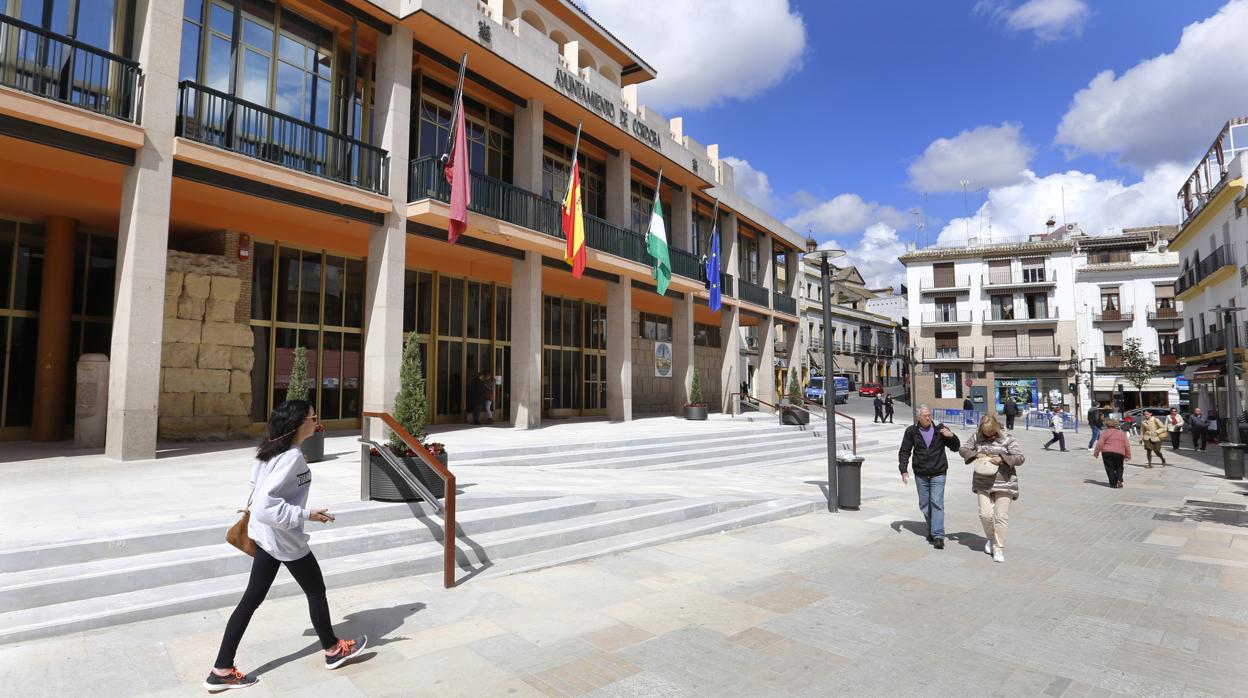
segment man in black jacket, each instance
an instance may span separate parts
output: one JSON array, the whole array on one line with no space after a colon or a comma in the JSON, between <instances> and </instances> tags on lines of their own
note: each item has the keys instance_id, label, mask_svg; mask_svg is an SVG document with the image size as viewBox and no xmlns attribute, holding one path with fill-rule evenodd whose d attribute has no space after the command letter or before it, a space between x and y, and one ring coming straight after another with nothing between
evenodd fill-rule
<instances>
[{"instance_id":1,"label":"man in black jacket","mask_svg":"<svg viewBox=\"0 0 1248 698\"><path fill-rule=\"evenodd\" d=\"M912 464L915 476L920 509L928 525L928 541L937 549L944 549L944 491L948 464L945 449L957 453L960 446L960 439L945 426L933 424L931 410L925 405L920 405L917 414L917 423L906 429L899 452L899 468L903 483L909 484L909 468Z\"/></svg>"},{"instance_id":2,"label":"man in black jacket","mask_svg":"<svg viewBox=\"0 0 1248 698\"><path fill-rule=\"evenodd\" d=\"M1007 397L1003 404L1003 411L1006 421L1006 429L1012 431L1014 428L1014 422L1019 410L1018 409L1018 405L1011 397Z\"/></svg>"},{"instance_id":3,"label":"man in black jacket","mask_svg":"<svg viewBox=\"0 0 1248 698\"><path fill-rule=\"evenodd\" d=\"M884 412L883 414L884 403L880 395L877 393L873 400L874 414L874 418L873 422L884 422Z\"/></svg>"}]
</instances>

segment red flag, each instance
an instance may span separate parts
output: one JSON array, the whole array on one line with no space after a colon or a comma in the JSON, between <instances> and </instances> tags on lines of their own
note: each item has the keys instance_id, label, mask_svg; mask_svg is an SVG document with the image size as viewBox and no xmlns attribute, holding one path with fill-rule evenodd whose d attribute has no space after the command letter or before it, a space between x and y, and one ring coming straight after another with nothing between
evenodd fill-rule
<instances>
[{"instance_id":1,"label":"red flag","mask_svg":"<svg viewBox=\"0 0 1248 698\"><path fill-rule=\"evenodd\" d=\"M582 195L579 174L579 167L574 161L572 175L562 208L562 227L566 240L565 260L572 268L572 273L575 278L581 278L586 265L586 257Z\"/></svg>"},{"instance_id":2,"label":"red flag","mask_svg":"<svg viewBox=\"0 0 1248 698\"><path fill-rule=\"evenodd\" d=\"M454 244L462 233L467 229L467 214L471 201L469 168L464 113L461 95L455 106L456 118L453 126L453 143L450 157L444 169L444 175L451 188L448 233L448 242Z\"/></svg>"}]
</instances>

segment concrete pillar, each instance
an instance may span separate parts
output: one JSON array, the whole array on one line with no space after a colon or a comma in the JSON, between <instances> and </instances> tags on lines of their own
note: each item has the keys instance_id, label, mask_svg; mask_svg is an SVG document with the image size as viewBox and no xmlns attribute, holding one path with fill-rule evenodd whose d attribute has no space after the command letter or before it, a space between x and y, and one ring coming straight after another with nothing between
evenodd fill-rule
<instances>
[{"instance_id":1,"label":"concrete pillar","mask_svg":"<svg viewBox=\"0 0 1248 698\"><path fill-rule=\"evenodd\" d=\"M775 290L774 257L772 236L764 232L758 236L760 284L769 291Z\"/></svg>"},{"instance_id":2,"label":"concrete pillar","mask_svg":"<svg viewBox=\"0 0 1248 698\"><path fill-rule=\"evenodd\" d=\"M777 404L777 398L775 386L775 318L769 315L764 320L760 321L758 328L759 354L759 366L756 377L753 392L758 398L768 403Z\"/></svg>"},{"instance_id":3,"label":"concrete pillar","mask_svg":"<svg viewBox=\"0 0 1248 698\"><path fill-rule=\"evenodd\" d=\"M694 364L693 326L694 304L693 294L686 293L683 299L672 299L673 395L672 393L674 411L679 414L688 402L691 388Z\"/></svg>"},{"instance_id":4,"label":"concrete pillar","mask_svg":"<svg viewBox=\"0 0 1248 698\"><path fill-rule=\"evenodd\" d=\"M544 193L542 189L542 163L544 128L544 107L540 100L530 98L526 107L516 107L514 121L514 141L513 182L516 186L540 195Z\"/></svg>"},{"instance_id":5,"label":"concrete pillar","mask_svg":"<svg viewBox=\"0 0 1248 698\"><path fill-rule=\"evenodd\" d=\"M542 270L540 253L528 251L523 260L512 260L512 318L511 395L510 408L515 429L533 429L541 426L542 401L542 339L541 335L542 289Z\"/></svg>"},{"instance_id":6,"label":"concrete pillar","mask_svg":"<svg viewBox=\"0 0 1248 698\"><path fill-rule=\"evenodd\" d=\"M136 153L136 163L128 168L123 180L117 250L116 291L110 356L109 411L105 452L109 458L124 460L155 458L163 325L151 319L163 317L171 186L173 164L172 147L176 117L182 14L180 4L147 0L136 0L134 35L138 42L137 58L144 70L144 87L138 113L145 130L145 143Z\"/></svg>"},{"instance_id":7,"label":"concrete pillar","mask_svg":"<svg viewBox=\"0 0 1248 698\"><path fill-rule=\"evenodd\" d=\"M632 421L632 415L632 295L631 280L623 277L619 282L607 282L607 406L608 418L612 421Z\"/></svg>"},{"instance_id":8,"label":"concrete pillar","mask_svg":"<svg viewBox=\"0 0 1248 698\"><path fill-rule=\"evenodd\" d=\"M574 74L579 74L579 41L573 40L562 45L561 49L561 53L567 64L569 71Z\"/></svg>"},{"instance_id":9,"label":"concrete pillar","mask_svg":"<svg viewBox=\"0 0 1248 698\"><path fill-rule=\"evenodd\" d=\"M786 252L786 277L788 280L788 288L786 289L789 295L795 299L799 299L801 284L802 286L802 275L801 271L803 266L802 257L802 253L797 250L790 250Z\"/></svg>"},{"instance_id":10,"label":"concrete pillar","mask_svg":"<svg viewBox=\"0 0 1248 698\"><path fill-rule=\"evenodd\" d=\"M808 340L803 333L801 323L791 325L786 324L785 338L786 342L786 351L788 359L788 369L786 373L784 385L785 394L787 394L788 387L793 375L797 376L800 388L802 378L801 374L802 360Z\"/></svg>"},{"instance_id":11,"label":"concrete pillar","mask_svg":"<svg viewBox=\"0 0 1248 698\"><path fill-rule=\"evenodd\" d=\"M391 154L388 188L392 205L382 225L372 227L369 237L366 290L366 310L364 343L365 365L362 404L365 411L390 412L400 385L399 377L403 348L402 342L406 241L406 205L408 181L407 154L409 150L410 125L412 32L408 27L394 26L391 35L381 37L377 67L376 113L381 122L381 147ZM380 440L386 431L378 420L372 420L372 437Z\"/></svg>"},{"instance_id":12,"label":"concrete pillar","mask_svg":"<svg viewBox=\"0 0 1248 698\"><path fill-rule=\"evenodd\" d=\"M76 224L74 220L58 216L49 216L45 223L45 244L40 301L31 434L31 441L61 441L65 417L65 400L68 371L74 370L69 364L72 290Z\"/></svg>"},{"instance_id":13,"label":"concrete pillar","mask_svg":"<svg viewBox=\"0 0 1248 698\"><path fill-rule=\"evenodd\" d=\"M735 413L738 402L730 398L730 394L740 392L740 383L746 378L739 372L741 346L740 325L740 311L738 306L725 304L720 311L720 333L723 352L720 365L721 409L726 413Z\"/></svg>"},{"instance_id":14,"label":"concrete pillar","mask_svg":"<svg viewBox=\"0 0 1248 698\"><path fill-rule=\"evenodd\" d=\"M606 165L606 217L609 222L625 228L631 228L631 155L623 150L617 155L608 154Z\"/></svg>"},{"instance_id":15,"label":"concrete pillar","mask_svg":"<svg viewBox=\"0 0 1248 698\"><path fill-rule=\"evenodd\" d=\"M691 252L693 248L692 203L692 193L690 188L686 187L681 190L674 192L672 200L670 243L676 248Z\"/></svg>"}]
</instances>

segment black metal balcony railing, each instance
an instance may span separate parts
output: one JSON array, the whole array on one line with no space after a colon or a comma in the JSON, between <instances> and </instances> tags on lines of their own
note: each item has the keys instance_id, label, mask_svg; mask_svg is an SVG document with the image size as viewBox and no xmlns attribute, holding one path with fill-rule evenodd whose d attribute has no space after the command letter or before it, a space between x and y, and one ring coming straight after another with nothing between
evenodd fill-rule
<instances>
[{"instance_id":1,"label":"black metal balcony railing","mask_svg":"<svg viewBox=\"0 0 1248 698\"><path fill-rule=\"evenodd\" d=\"M735 292L734 277L721 271L721 295L726 296L735 296Z\"/></svg>"},{"instance_id":2,"label":"black metal balcony railing","mask_svg":"<svg viewBox=\"0 0 1248 698\"><path fill-rule=\"evenodd\" d=\"M922 317L922 325L953 324L969 324L971 321L971 313L968 311L961 312L947 311L939 311L932 313L925 313Z\"/></svg>"},{"instance_id":3,"label":"black metal balcony railing","mask_svg":"<svg viewBox=\"0 0 1248 698\"><path fill-rule=\"evenodd\" d=\"M1047 268L1029 268L1021 270L1021 272L1005 271L990 272L983 276L983 286L999 286L1033 284L1055 284L1055 274Z\"/></svg>"},{"instance_id":4,"label":"black metal balcony railing","mask_svg":"<svg viewBox=\"0 0 1248 698\"><path fill-rule=\"evenodd\" d=\"M864 354L872 354L874 353L872 345L868 343L859 343L854 345L853 349L855 353Z\"/></svg>"},{"instance_id":5,"label":"black metal balcony railing","mask_svg":"<svg viewBox=\"0 0 1248 698\"><path fill-rule=\"evenodd\" d=\"M389 156L383 149L190 81L182 81L179 85L177 132L179 136L294 170L380 194L388 194Z\"/></svg>"},{"instance_id":6,"label":"black metal balcony railing","mask_svg":"<svg viewBox=\"0 0 1248 698\"><path fill-rule=\"evenodd\" d=\"M769 300L770 292L762 286L752 283L743 279L738 281L739 293L738 297L742 300L764 307L770 307Z\"/></svg>"},{"instance_id":7,"label":"black metal balcony railing","mask_svg":"<svg viewBox=\"0 0 1248 698\"><path fill-rule=\"evenodd\" d=\"M140 69L137 62L27 23L0 13L0 85L61 102L126 121L134 122Z\"/></svg>"},{"instance_id":8,"label":"black metal balcony railing","mask_svg":"<svg viewBox=\"0 0 1248 698\"><path fill-rule=\"evenodd\" d=\"M893 346L880 344L876 346L876 355L883 357L890 357L894 356L894 350Z\"/></svg>"},{"instance_id":9,"label":"black metal balcony railing","mask_svg":"<svg viewBox=\"0 0 1248 698\"><path fill-rule=\"evenodd\" d=\"M1134 319L1134 312L1129 310L1125 311L1121 310L1111 310L1108 309L1093 313L1092 320L1095 323L1124 322L1132 322Z\"/></svg>"},{"instance_id":10,"label":"black metal balcony railing","mask_svg":"<svg viewBox=\"0 0 1248 698\"><path fill-rule=\"evenodd\" d=\"M773 299L773 308L777 311L793 315L797 315L797 308L796 299L784 293L777 291L773 291L772 295Z\"/></svg>"},{"instance_id":11,"label":"black metal balcony railing","mask_svg":"<svg viewBox=\"0 0 1248 698\"><path fill-rule=\"evenodd\" d=\"M982 317L983 322L1013 322L1057 320L1059 316L1058 308L1050 308L1040 309L1031 313L1017 311L1011 308L984 309Z\"/></svg>"},{"instance_id":12,"label":"black metal balcony railing","mask_svg":"<svg viewBox=\"0 0 1248 698\"><path fill-rule=\"evenodd\" d=\"M954 276L931 279L924 279L920 280L920 291L927 291L943 289L965 288L969 289L970 285L970 276Z\"/></svg>"},{"instance_id":13,"label":"black metal balcony railing","mask_svg":"<svg viewBox=\"0 0 1248 698\"><path fill-rule=\"evenodd\" d=\"M1182 321L1181 313L1177 307L1173 306L1167 306L1159 307L1149 306L1147 310L1147 317L1149 321Z\"/></svg>"},{"instance_id":14,"label":"black metal balcony railing","mask_svg":"<svg viewBox=\"0 0 1248 698\"><path fill-rule=\"evenodd\" d=\"M1178 343L1178 355L1185 358L1197 356L1203 353L1202 346L1202 338L1193 338L1188 340L1183 341Z\"/></svg>"},{"instance_id":15,"label":"black metal balcony railing","mask_svg":"<svg viewBox=\"0 0 1248 698\"><path fill-rule=\"evenodd\" d=\"M1200 260L1177 278L1175 284L1175 294L1180 294L1195 286L1223 267L1236 264L1233 245L1224 245L1217 248L1207 256Z\"/></svg>"},{"instance_id":16,"label":"black metal balcony railing","mask_svg":"<svg viewBox=\"0 0 1248 698\"><path fill-rule=\"evenodd\" d=\"M934 349L924 348L922 355L924 360L972 360L975 355L975 347L935 347Z\"/></svg>"},{"instance_id":17,"label":"black metal balcony railing","mask_svg":"<svg viewBox=\"0 0 1248 698\"><path fill-rule=\"evenodd\" d=\"M705 275L704 268L699 257L690 252L673 247L669 247L669 259L673 273L692 279L703 279ZM645 264L650 264L648 256ZM643 241L644 248L644 236L641 236Z\"/></svg>"},{"instance_id":18,"label":"black metal balcony railing","mask_svg":"<svg viewBox=\"0 0 1248 698\"><path fill-rule=\"evenodd\" d=\"M987 346L985 356L989 359L1049 359L1061 356L1061 345L1042 343L1033 345L1027 344L1020 346Z\"/></svg>"}]
</instances>

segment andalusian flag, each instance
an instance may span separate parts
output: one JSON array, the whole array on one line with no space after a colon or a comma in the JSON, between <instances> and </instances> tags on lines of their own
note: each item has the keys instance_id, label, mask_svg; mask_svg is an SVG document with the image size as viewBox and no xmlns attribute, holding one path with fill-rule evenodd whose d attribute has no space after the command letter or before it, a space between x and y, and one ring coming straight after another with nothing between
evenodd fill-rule
<instances>
[{"instance_id":1,"label":"andalusian flag","mask_svg":"<svg viewBox=\"0 0 1248 698\"><path fill-rule=\"evenodd\" d=\"M579 166L574 159L569 186L562 207L562 228L566 241L565 261L572 267L572 273L575 278L581 278L586 265L586 257L583 209L579 172Z\"/></svg>"},{"instance_id":2,"label":"andalusian flag","mask_svg":"<svg viewBox=\"0 0 1248 698\"><path fill-rule=\"evenodd\" d=\"M653 261L653 275L656 281L657 291L660 295L664 295L670 282L672 273L671 268L663 213L657 189L647 238L647 250Z\"/></svg>"}]
</instances>

